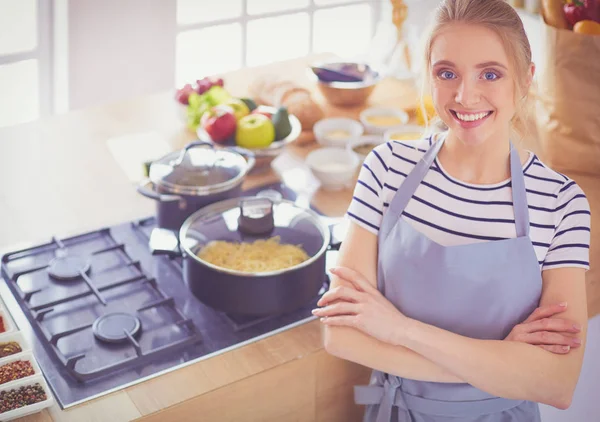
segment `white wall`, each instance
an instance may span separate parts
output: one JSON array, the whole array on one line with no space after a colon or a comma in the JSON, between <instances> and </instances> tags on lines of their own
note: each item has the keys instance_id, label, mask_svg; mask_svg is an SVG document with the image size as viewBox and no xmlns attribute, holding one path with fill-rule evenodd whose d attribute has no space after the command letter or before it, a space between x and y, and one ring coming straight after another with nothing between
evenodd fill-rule
<instances>
[{"instance_id":1,"label":"white wall","mask_svg":"<svg viewBox=\"0 0 600 422\"><path fill-rule=\"evenodd\" d=\"M176 14L175 0L68 0L67 56L61 59L67 61L68 77L68 108L74 109L112 102L131 97L171 89L174 85Z\"/></svg>"}]
</instances>

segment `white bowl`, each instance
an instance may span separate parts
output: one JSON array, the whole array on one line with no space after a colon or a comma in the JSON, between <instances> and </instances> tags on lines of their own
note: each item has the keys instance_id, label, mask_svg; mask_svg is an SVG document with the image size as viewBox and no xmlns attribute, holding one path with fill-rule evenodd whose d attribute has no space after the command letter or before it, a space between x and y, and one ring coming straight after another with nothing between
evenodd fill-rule
<instances>
[{"instance_id":1,"label":"white bowl","mask_svg":"<svg viewBox=\"0 0 600 422\"><path fill-rule=\"evenodd\" d=\"M336 147L343 147L350 141L362 135L364 131L363 126L356 120L348 118L326 118L319 121L314 125L313 129L317 142L323 146ZM346 132L348 136L343 136L342 132Z\"/></svg>"},{"instance_id":2,"label":"white bowl","mask_svg":"<svg viewBox=\"0 0 600 422\"><path fill-rule=\"evenodd\" d=\"M4 325L5 329L6 330L1 333L0 334L9 333L15 331L15 327L12 318L8 312L4 307L0 305L0 315L2 318Z\"/></svg>"},{"instance_id":3,"label":"white bowl","mask_svg":"<svg viewBox=\"0 0 600 422\"><path fill-rule=\"evenodd\" d=\"M311 171L320 182L323 189L332 191L345 189L352 186L354 182L354 178L356 170L360 163L358 155L344 148L334 147L316 149L307 155L306 162Z\"/></svg>"},{"instance_id":4,"label":"white bowl","mask_svg":"<svg viewBox=\"0 0 600 422\"><path fill-rule=\"evenodd\" d=\"M14 380L9 381L3 384L0 384L0 388L5 389L9 389L11 385L17 381L29 379L36 376L42 375L41 370L34 356L31 351L28 351L10 355L0 359L0 367L7 364L18 361L26 361L30 363L33 369L34 373L25 377Z\"/></svg>"},{"instance_id":5,"label":"white bowl","mask_svg":"<svg viewBox=\"0 0 600 422\"><path fill-rule=\"evenodd\" d=\"M7 343L13 341L20 345L22 352L26 351L30 351L31 349L29 342L28 342L20 331L12 331L12 332L0 334L0 343ZM13 356L12 354L8 356Z\"/></svg>"},{"instance_id":6,"label":"white bowl","mask_svg":"<svg viewBox=\"0 0 600 422\"><path fill-rule=\"evenodd\" d=\"M369 108L361 112L359 117L367 132L373 134L383 134L391 128L401 126L407 124L409 120L408 114L404 111L399 109L378 107ZM371 117L380 117L393 118L397 119L397 123L383 124L374 124L367 119Z\"/></svg>"},{"instance_id":7,"label":"white bowl","mask_svg":"<svg viewBox=\"0 0 600 422\"><path fill-rule=\"evenodd\" d=\"M400 142L405 141L416 141L420 139L425 135L426 129L425 127L417 125L403 125L405 126L395 127L388 130L384 133L384 138L386 142L393 141L395 140ZM393 136L397 134L403 134L407 135L406 139L394 139ZM409 136L413 134L416 136Z\"/></svg>"},{"instance_id":8,"label":"white bowl","mask_svg":"<svg viewBox=\"0 0 600 422\"><path fill-rule=\"evenodd\" d=\"M372 149L381 144L386 142L386 140L383 136L379 135L363 135L353 140L347 145L347 149L352 152L356 154L359 158L362 163L368 154ZM371 146L368 152L362 153L364 152L356 151L354 148L360 145L367 145Z\"/></svg>"},{"instance_id":9,"label":"white bowl","mask_svg":"<svg viewBox=\"0 0 600 422\"><path fill-rule=\"evenodd\" d=\"M0 387L0 391L4 391L8 390L17 389L22 386L34 385L36 383L40 384L47 396L46 400L9 411L0 414L0 420L5 421L11 420L35 413L39 412L45 408L52 406L54 403L54 398L50 389L42 374L33 376L13 381L5 384Z\"/></svg>"}]
</instances>

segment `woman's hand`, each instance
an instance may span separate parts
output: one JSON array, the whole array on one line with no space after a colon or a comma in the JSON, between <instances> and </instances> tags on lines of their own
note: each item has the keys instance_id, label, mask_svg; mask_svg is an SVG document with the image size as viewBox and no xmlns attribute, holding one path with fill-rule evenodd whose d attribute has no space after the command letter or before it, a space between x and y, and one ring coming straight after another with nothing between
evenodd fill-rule
<instances>
[{"instance_id":1,"label":"woman's hand","mask_svg":"<svg viewBox=\"0 0 600 422\"><path fill-rule=\"evenodd\" d=\"M526 320L514 327L505 340L525 343L538 346L553 353L560 354L565 354L569 352L571 348L575 348L581 346L581 341L575 337L576 333L580 332L581 328L572 321L550 317L566 310L566 303L543 306L536 309Z\"/></svg>"},{"instance_id":2,"label":"woman's hand","mask_svg":"<svg viewBox=\"0 0 600 422\"><path fill-rule=\"evenodd\" d=\"M347 326L355 328L383 342L397 345L403 328L408 320L401 312L358 272L344 267L339 267L329 270L335 275L349 283L349 285L338 286L325 293L317 304L320 308L313 310L313 314L321 318L322 323L332 326Z\"/></svg>"}]
</instances>

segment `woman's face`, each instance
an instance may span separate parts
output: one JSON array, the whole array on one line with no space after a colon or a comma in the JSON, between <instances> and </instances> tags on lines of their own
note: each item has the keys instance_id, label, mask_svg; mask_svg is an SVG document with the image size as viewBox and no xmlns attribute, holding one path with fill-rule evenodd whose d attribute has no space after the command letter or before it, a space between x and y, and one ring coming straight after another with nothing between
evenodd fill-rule
<instances>
[{"instance_id":1,"label":"woman's face","mask_svg":"<svg viewBox=\"0 0 600 422\"><path fill-rule=\"evenodd\" d=\"M515 112L514 70L499 36L493 31L483 26L460 24L451 24L444 28L436 37L432 45L430 75L432 95L436 110L441 119L449 128L452 134L467 145L480 145L494 135L502 134L508 136L509 123Z\"/></svg>"}]
</instances>

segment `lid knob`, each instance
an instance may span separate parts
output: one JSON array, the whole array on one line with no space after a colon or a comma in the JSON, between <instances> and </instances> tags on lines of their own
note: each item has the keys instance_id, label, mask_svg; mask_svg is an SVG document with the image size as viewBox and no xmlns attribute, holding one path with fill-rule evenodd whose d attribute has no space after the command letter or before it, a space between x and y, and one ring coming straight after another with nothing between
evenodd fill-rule
<instances>
[{"instance_id":1,"label":"lid knob","mask_svg":"<svg viewBox=\"0 0 600 422\"><path fill-rule=\"evenodd\" d=\"M238 219L238 226L240 231L247 234L254 235L265 234L271 232L274 228L273 207L273 203L271 199L263 197L257 197L240 200L240 215Z\"/></svg>"}]
</instances>

